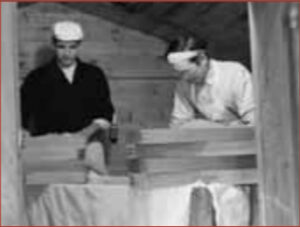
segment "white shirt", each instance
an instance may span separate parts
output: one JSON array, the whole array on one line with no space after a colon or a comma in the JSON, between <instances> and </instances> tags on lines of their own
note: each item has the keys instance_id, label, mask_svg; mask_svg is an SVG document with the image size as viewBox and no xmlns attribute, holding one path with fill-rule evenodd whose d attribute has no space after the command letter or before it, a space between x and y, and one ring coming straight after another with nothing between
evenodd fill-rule
<instances>
[{"instance_id":1,"label":"white shirt","mask_svg":"<svg viewBox=\"0 0 300 227\"><path fill-rule=\"evenodd\" d=\"M198 118L216 122L227 123L240 119L244 123L254 123L254 110L255 106L253 94L253 85L250 72L241 64L237 62L227 61L219 61L211 59L210 62L210 68L203 84L188 83L182 79L177 85L174 97L174 104L171 116L171 126L178 125Z\"/></svg>"},{"instance_id":2,"label":"white shirt","mask_svg":"<svg viewBox=\"0 0 300 227\"><path fill-rule=\"evenodd\" d=\"M73 83L75 71L77 66L77 64L73 64L69 67L62 67L61 70L62 70L65 77L68 81L69 83Z\"/></svg>"}]
</instances>

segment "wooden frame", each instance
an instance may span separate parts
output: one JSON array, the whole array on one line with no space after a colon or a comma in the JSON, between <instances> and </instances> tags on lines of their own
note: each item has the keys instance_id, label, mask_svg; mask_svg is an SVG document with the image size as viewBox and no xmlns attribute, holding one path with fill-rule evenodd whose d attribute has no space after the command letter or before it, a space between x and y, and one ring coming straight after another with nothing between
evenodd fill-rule
<instances>
[{"instance_id":1,"label":"wooden frame","mask_svg":"<svg viewBox=\"0 0 300 227\"><path fill-rule=\"evenodd\" d=\"M259 104L258 119L259 124L257 131L259 152L258 157L259 182L261 187L260 197L262 202L262 225L299 225L299 145L296 139L299 133L298 122L295 118L293 101L290 93L291 77L284 75L291 75L289 62L290 58L288 43L288 39L285 35L286 29L286 13L292 3L277 3L249 3L249 9L252 46L253 65L258 94L257 100ZM2 157L14 153L11 160L18 163L17 132L16 122L18 122L15 109L18 101L13 98L11 103L5 102L5 97L15 97L15 88L16 84L12 75L16 74L13 64L14 60L8 56L15 52L13 46L13 39L7 38L7 42L2 47L1 54L3 67L10 67L9 73L2 71L2 84L3 88L1 92L3 110L11 110L11 116L5 111L2 122L8 121L10 125L4 125L2 129ZM22 204L15 203L8 209L2 205L2 210L12 212L13 216L2 212L2 225L26 225L22 212ZM1 13L2 21L13 22L15 15L15 3L1 3ZM21 186L14 191L9 192L21 200ZM15 37L14 30L8 29L5 34L9 37ZM15 178L21 181L17 176L17 168L12 172ZM295 4L299 12L299 2ZM294 76L300 76L298 71ZM2 174L12 175L2 171ZM9 53L7 57L2 53Z\"/></svg>"},{"instance_id":2,"label":"wooden frame","mask_svg":"<svg viewBox=\"0 0 300 227\"><path fill-rule=\"evenodd\" d=\"M293 55L290 51L290 32L289 24L296 23L296 28L299 21L299 3L273 2L275 3L249 3L250 28L252 53L252 62L257 95L257 101L258 105L257 118L259 123L256 129L258 148L258 152L259 190L262 215L261 225L299 225L299 123L298 119L299 111L297 106L299 91L295 93L296 95L291 96L292 87L299 75L299 67L293 66L293 63L299 66L299 60L293 59ZM299 44L296 51L299 57ZM298 42L299 40L299 27L298 29ZM289 14L294 11L293 15Z\"/></svg>"}]
</instances>

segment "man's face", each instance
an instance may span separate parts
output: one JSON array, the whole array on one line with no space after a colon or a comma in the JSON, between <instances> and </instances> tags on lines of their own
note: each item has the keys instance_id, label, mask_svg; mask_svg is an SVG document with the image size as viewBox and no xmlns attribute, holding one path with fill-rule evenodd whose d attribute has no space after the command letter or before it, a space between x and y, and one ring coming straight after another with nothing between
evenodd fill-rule
<instances>
[{"instance_id":1,"label":"man's face","mask_svg":"<svg viewBox=\"0 0 300 227\"><path fill-rule=\"evenodd\" d=\"M61 67L68 67L72 65L76 62L76 60L78 49L80 45L80 41L64 41L57 40L54 44L56 52L56 56Z\"/></svg>"},{"instance_id":2,"label":"man's face","mask_svg":"<svg viewBox=\"0 0 300 227\"><path fill-rule=\"evenodd\" d=\"M176 71L180 73L182 79L186 80L187 82L194 83L199 83L203 82L203 81L206 76L208 72L209 66L209 61L205 54L201 52L200 51L196 57L191 57L184 59L181 60L177 62L176 61L172 62L170 62L172 66Z\"/></svg>"}]
</instances>

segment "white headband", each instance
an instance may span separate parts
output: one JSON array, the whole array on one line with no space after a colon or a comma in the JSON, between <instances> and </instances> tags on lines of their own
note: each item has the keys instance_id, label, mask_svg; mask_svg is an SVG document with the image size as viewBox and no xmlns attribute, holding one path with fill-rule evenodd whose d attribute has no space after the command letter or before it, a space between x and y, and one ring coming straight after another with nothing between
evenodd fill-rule
<instances>
[{"instance_id":1,"label":"white headband","mask_svg":"<svg viewBox=\"0 0 300 227\"><path fill-rule=\"evenodd\" d=\"M177 64L179 63L187 60L198 55L198 51L194 50L196 51L187 51L177 52L173 52L169 54L168 53L167 59L170 64Z\"/></svg>"}]
</instances>

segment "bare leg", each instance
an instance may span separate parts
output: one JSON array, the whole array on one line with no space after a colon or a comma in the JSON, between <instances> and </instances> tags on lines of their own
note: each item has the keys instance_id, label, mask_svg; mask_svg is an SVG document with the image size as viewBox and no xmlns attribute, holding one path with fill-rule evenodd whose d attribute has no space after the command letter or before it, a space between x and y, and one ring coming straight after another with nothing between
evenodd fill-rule
<instances>
[{"instance_id":1,"label":"bare leg","mask_svg":"<svg viewBox=\"0 0 300 227\"><path fill-rule=\"evenodd\" d=\"M86 150L84 162L88 169L87 178L87 182L92 181L93 176L102 175L107 175L108 173L105 162L104 146L99 142L93 142L89 144L88 143Z\"/></svg>"}]
</instances>

